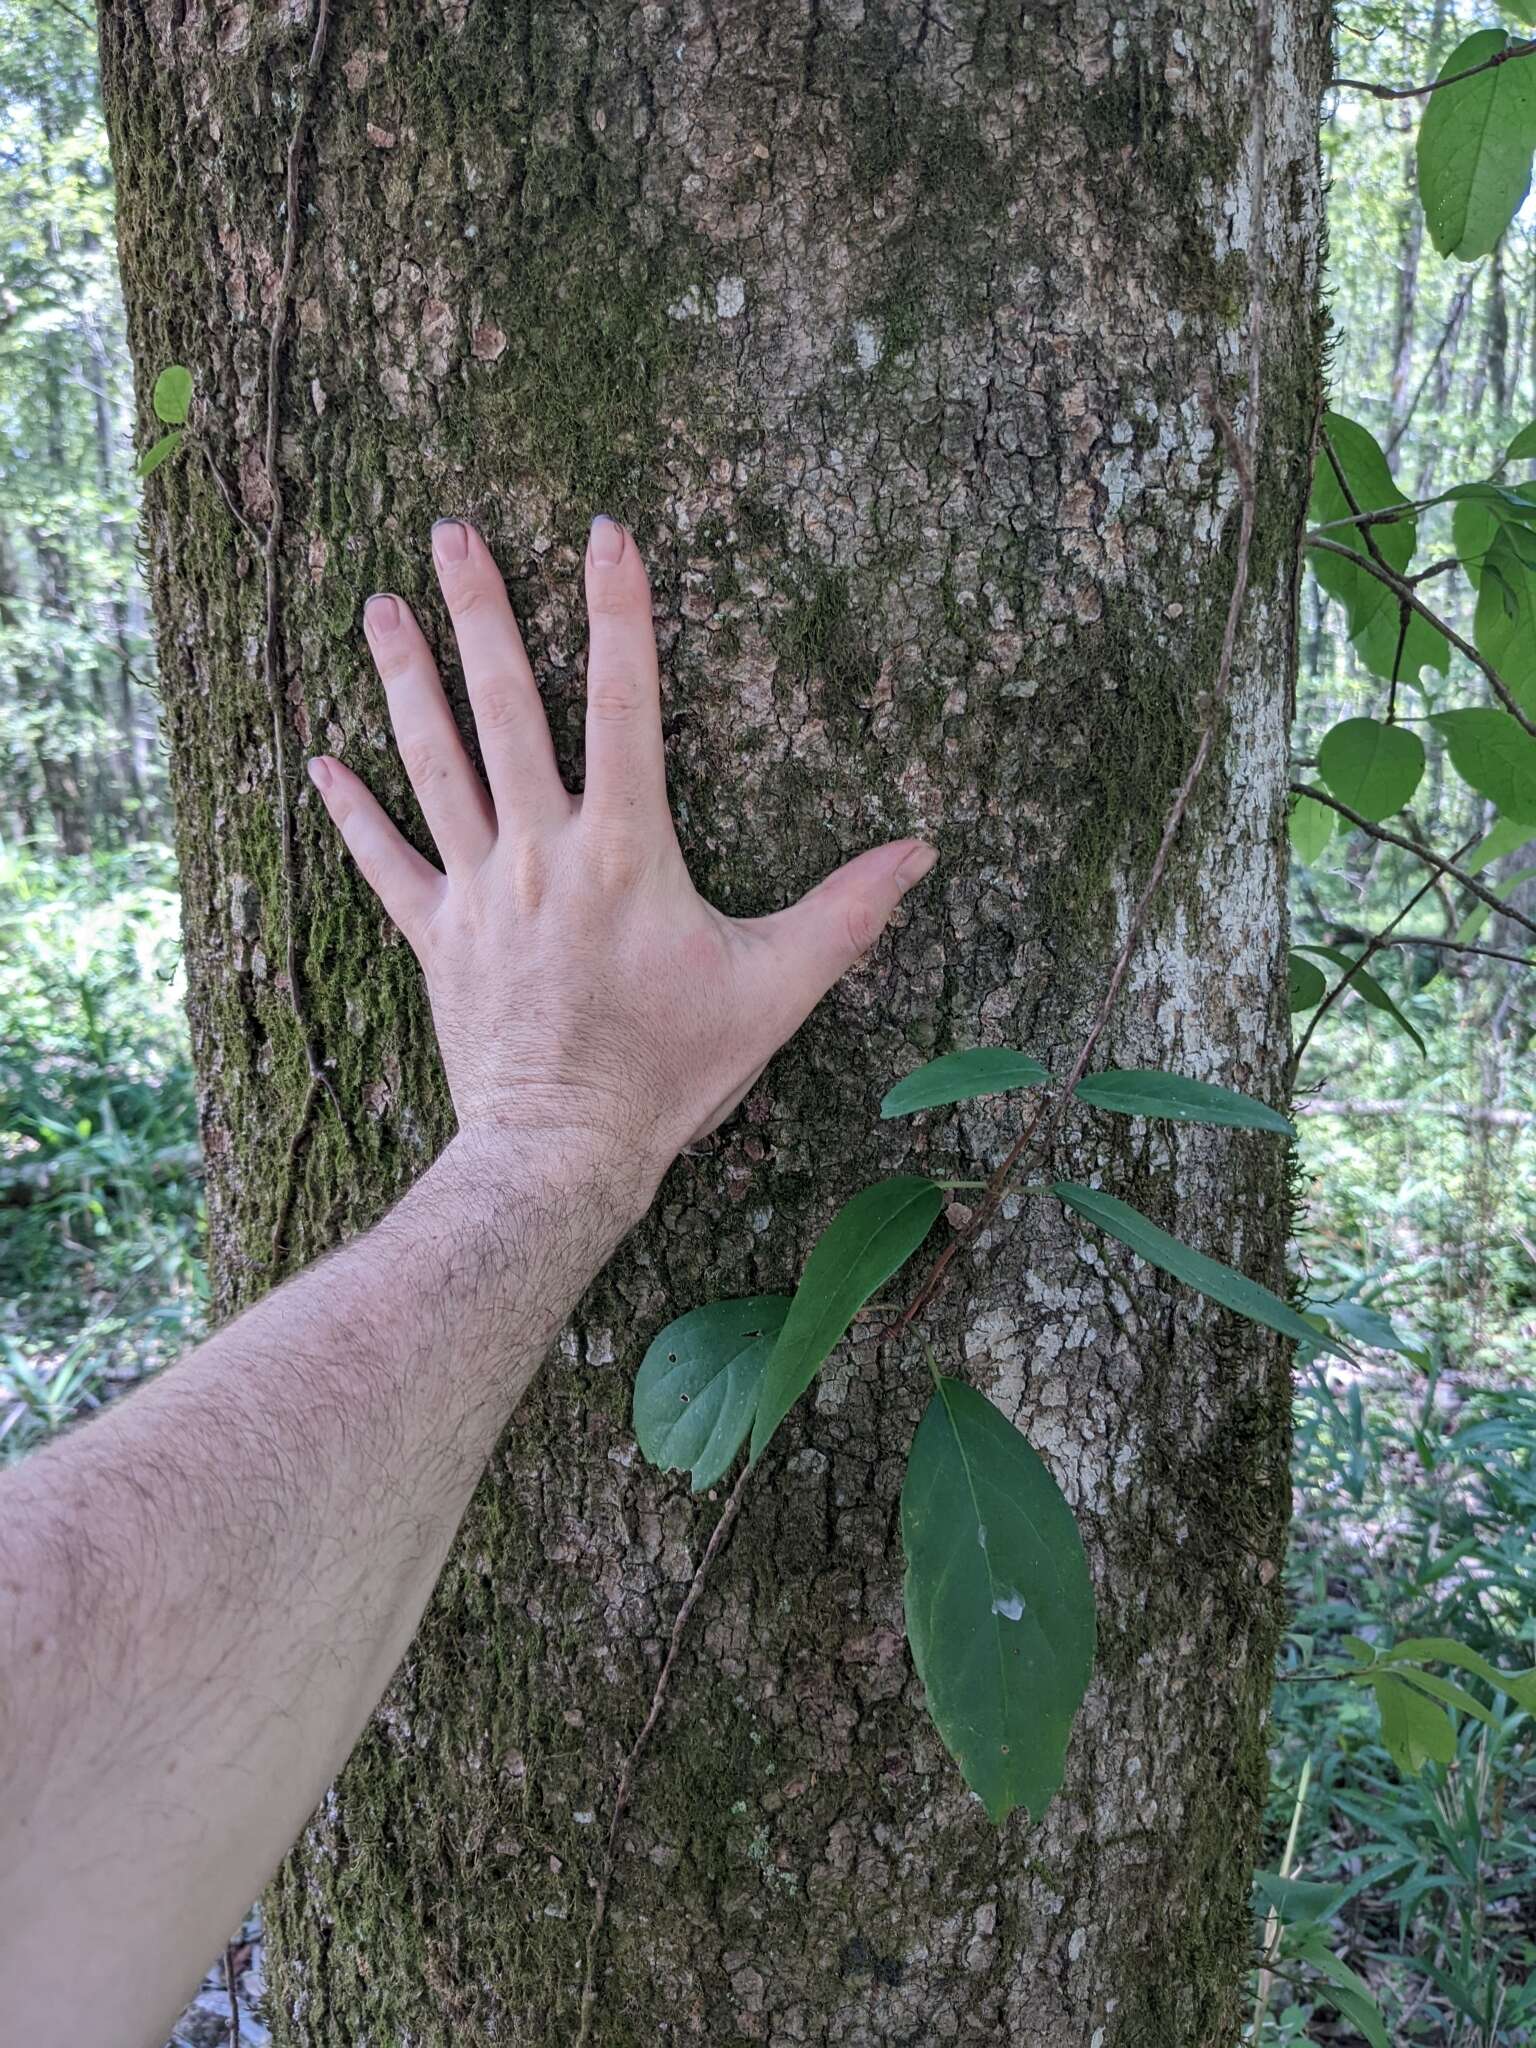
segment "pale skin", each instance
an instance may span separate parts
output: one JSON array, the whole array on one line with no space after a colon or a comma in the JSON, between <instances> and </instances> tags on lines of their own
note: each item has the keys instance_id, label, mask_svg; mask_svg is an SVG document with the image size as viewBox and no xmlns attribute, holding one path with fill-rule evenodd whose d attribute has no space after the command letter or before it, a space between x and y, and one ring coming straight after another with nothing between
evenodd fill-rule
<instances>
[{"instance_id":1,"label":"pale skin","mask_svg":"<svg viewBox=\"0 0 1536 2048\"><path fill-rule=\"evenodd\" d=\"M327 756L310 763L315 786L351 854L421 962L460 1131L436 1163L377 1228L267 1296L151 1384L0 1479L0 2039L34 2048L154 2048L342 1764L408 1645L484 1463L567 1313L653 1196L674 1156L729 1115L785 1039L877 935L935 855L910 839L860 854L792 908L762 919L729 919L692 888L667 808L651 593L632 536L599 519L585 559L589 638L584 795L562 787L538 691L498 572L472 528L441 521L432 542L478 734L484 782L465 755L427 643L402 601L373 598L364 620L403 761L441 861L414 852L352 770Z\"/></svg>"}]
</instances>

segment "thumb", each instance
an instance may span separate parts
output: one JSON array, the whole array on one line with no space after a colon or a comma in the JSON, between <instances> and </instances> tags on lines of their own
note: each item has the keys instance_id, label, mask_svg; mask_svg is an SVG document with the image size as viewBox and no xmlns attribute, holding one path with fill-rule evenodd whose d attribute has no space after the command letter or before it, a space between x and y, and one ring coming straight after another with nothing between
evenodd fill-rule
<instances>
[{"instance_id":1,"label":"thumb","mask_svg":"<svg viewBox=\"0 0 1536 2048\"><path fill-rule=\"evenodd\" d=\"M939 855L923 840L907 839L866 851L833 872L793 906L759 921L760 934L769 940L775 982L773 1007L794 1010L793 1030L823 996L878 939L903 896L932 869Z\"/></svg>"}]
</instances>

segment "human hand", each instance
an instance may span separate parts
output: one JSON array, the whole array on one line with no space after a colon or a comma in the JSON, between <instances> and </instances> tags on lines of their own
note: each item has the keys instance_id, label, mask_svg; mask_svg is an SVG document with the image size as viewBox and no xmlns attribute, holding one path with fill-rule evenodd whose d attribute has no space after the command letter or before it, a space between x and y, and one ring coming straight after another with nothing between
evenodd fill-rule
<instances>
[{"instance_id":1,"label":"human hand","mask_svg":"<svg viewBox=\"0 0 1536 2048\"><path fill-rule=\"evenodd\" d=\"M309 772L350 853L420 961L461 1132L535 1134L636 1179L644 1206L675 1153L722 1122L817 1002L879 935L904 893L934 865L934 849L909 838L858 855L788 910L741 920L717 912L694 889L676 840L666 794L657 656L648 582L633 539L615 522L599 518L590 534L584 573L590 631L583 796L562 787L541 700L502 581L480 536L457 521L433 528L433 557L455 631L489 789L470 766L423 634L401 599L376 595L365 609L365 630L384 687L400 755L443 863L441 870L411 848L355 773L328 755L310 761Z\"/></svg>"}]
</instances>

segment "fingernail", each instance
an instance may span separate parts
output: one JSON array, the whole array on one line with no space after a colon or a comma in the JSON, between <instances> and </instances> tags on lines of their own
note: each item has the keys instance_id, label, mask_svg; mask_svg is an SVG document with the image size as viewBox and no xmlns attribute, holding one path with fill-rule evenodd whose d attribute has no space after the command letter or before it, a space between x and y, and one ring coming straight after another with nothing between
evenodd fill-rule
<instances>
[{"instance_id":1,"label":"fingernail","mask_svg":"<svg viewBox=\"0 0 1536 2048\"><path fill-rule=\"evenodd\" d=\"M622 557L624 542L624 529L607 515L599 514L593 520L589 538L589 551L593 562L606 565L616 564Z\"/></svg>"},{"instance_id":2,"label":"fingernail","mask_svg":"<svg viewBox=\"0 0 1536 2048\"><path fill-rule=\"evenodd\" d=\"M316 788L323 792L329 789L333 780L332 765L327 757L314 757L309 759L306 765L311 779Z\"/></svg>"},{"instance_id":3,"label":"fingernail","mask_svg":"<svg viewBox=\"0 0 1536 2048\"><path fill-rule=\"evenodd\" d=\"M371 633L381 636L394 632L399 625L399 606L395 597L387 594L377 594L369 598L365 607L365 626Z\"/></svg>"},{"instance_id":4,"label":"fingernail","mask_svg":"<svg viewBox=\"0 0 1536 2048\"><path fill-rule=\"evenodd\" d=\"M467 531L463 524L453 520L444 519L435 522L432 531L432 543L434 551L441 562L461 562L467 557Z\"/></svg>"},{"instance_id":5,"label":"fingernail","mask_svg":"<svg viewBox=\"0 0 1536 2048\"><path fill-rule=\"evenodd\" d=\"M938 859L937 850L930 845L920 842L905 857L897 868L895 878L903 890L912 887L930 872Z\"/></svg>"}]
</instances>

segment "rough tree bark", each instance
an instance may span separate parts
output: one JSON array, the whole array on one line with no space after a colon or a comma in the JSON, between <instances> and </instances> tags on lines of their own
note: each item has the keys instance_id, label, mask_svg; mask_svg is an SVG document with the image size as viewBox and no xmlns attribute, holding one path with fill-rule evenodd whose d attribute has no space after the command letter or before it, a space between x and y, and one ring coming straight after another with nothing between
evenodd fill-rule
<instances>
[{"instance_id":1,"label":"rough tree bark","mask_svg":"<svg viewBox=\"0 0 1536 2048\"><path fill-rule=\"evenodd\" d=\"M850 851L895 832L937 835L939 874L708 1148L676 1165L652 1217L593 1290L496 1456L416 1647L268 1901L279 2039L324 2044L569 2041L614 1779L718 1504L642 1467L626 1421L632 1368L665 1318L704 1299L784 1287L831 1210L883 1169L978 1170L1018 1128L1008 1099L882 1127L874 1109L889 1080L939 1049L1000 1041L1065 1063L1091 1012L1199 725L1234 569L1236 481L1199 386L1240 415L1254 222L1245 153L1253 80L1250 0L994 5L987 0L696 0L336 5L306 146L276 444L284 514L276 590L299 997L342 1114L313 1102L287 972L277 773L263 679L266 357L283 260L285 159L314 24L313 1L141 0L102 14L126 287L141 394L167 362L194 370L194 425L252 528L242 534L198 454L158 473L146 518L178 815L218 1305L227 1312L378 1214L445 1140L450 1120L415 970L299 784L303 748L337 750L412 817L358 629L363 596L394 587L438 620L426 559L434 515L476 519L509 574L566 763L579 768L579 549L597 509L631 521L654 571L671 773L683 841L702 887L734 912L777 906ZM1287 1361L1281 1345L1188 1296L1038 1200L1017 1199L927 1320L936 1351L1025 1425L1081 1515L1101 1599L1101 1651L1061 1796L1042 1820L990 1828L926 1724L902 1636L895 1492L926 1382L920 1351L850 1343L785 1430L703 1597L621 1841L596 2041L1004 2041L1026 2048L1194 2048L1235 2038L1287 1506ZM1319 379L1317 98L1327 70L1325 0L1277 0L1270 102L1263 455L1251 594L1221 736L1105 1050L1275 1096L1286 1050L1282 828L1298 537ZM1208 1250L1282 1286L1288 1168L1266 1137L1072 1121L1058 1166L1111 1184Z\"/></svg>"}]
</instances>

